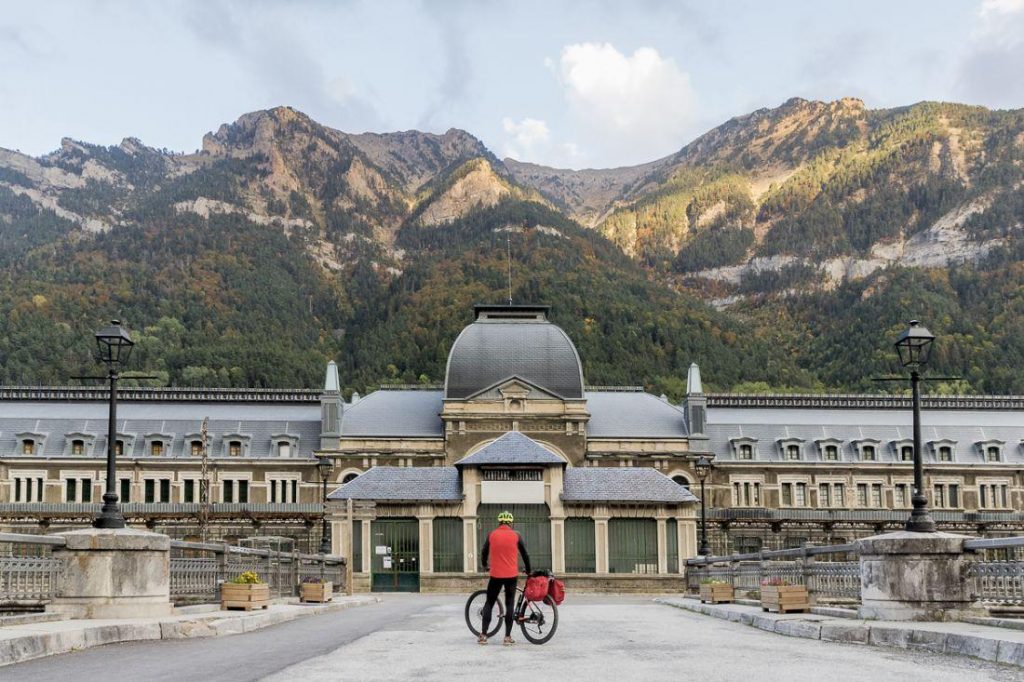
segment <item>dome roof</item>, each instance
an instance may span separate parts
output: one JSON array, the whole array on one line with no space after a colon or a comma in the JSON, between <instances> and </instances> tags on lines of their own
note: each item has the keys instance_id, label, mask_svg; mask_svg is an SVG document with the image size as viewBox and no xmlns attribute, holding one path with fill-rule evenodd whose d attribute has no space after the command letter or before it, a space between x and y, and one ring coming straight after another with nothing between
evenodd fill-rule
<instances>
[{"instance_id":1,"label":"dome roof","mask_svg":"<svg viewBox=\"0 0 1024 682\"><path fill-rule=\"evenodd\" d=\"M563 330L547 321L547 306L475 306L476 320L462 330L454 343L449 354L445 385L445 399L465 399L505 379L515 376L565 399L582 399L584 382L581 364L575 346Z\"/></svg>"}]
</instances>

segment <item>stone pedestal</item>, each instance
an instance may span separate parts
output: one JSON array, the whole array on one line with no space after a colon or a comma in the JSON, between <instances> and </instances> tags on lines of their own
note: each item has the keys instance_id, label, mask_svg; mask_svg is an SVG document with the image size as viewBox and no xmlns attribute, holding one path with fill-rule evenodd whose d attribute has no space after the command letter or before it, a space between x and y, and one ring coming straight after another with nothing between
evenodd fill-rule
<instances>
[{"instance_id":1,"label":"stone pedestal","mask_svg":"<svg viewBox=\"0 0 1024 682\"><path fill-rule=\"evenodd\" d=\"M906 621L934 621L955 620L957 616L977 613L974 598L977 592L974 578L968 577L968 569L974 554L964 552L962 543L970 537L946 532L924 533L901 531L857 540L860 555L862 605L858 611L861 618Z\"/></svg>"},{"instance_id":2,"label":"stone pedestal","mask_svg":"<svg viewBox=\"0 0 1024 682\"><path fill-rule=\"evenodd\" d=\"M166 616L172 613L169 591L170 583L170 538L166 535L131 529L95 529L91 528L58 534L66 539L66 546L53 552L54 557L65 559L65 566L55 598L46 610L68 615L73 618L134 618Z\"/></svg>"}]
</instances>

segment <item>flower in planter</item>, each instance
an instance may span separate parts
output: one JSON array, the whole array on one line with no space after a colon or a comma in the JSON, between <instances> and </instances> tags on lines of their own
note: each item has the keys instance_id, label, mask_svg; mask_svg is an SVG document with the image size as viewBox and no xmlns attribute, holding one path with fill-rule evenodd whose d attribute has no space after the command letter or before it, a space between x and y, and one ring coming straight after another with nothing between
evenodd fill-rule
<instances>
[{"instance_id":1,"label":"flower in planter","mask_svg":"<svg viewBox=\"0 0 1024 682\"><path fill-rule=\"evenodd\" d=\"M323 584L325 581L318 577L314 576L307 576L302 579L302 584Z\"/></svg>"},{"instance_id":2,"label":"flower in planter","mask_svg":"<svg viewBox=\"0 0 1024 682\"><path fill-rule=\"evenodd\" d=\"M259 578L258 574L252 571L245 571L234 578L230 582L234 584L261 584L263 581Z\"/></svg>"}]
</instances>

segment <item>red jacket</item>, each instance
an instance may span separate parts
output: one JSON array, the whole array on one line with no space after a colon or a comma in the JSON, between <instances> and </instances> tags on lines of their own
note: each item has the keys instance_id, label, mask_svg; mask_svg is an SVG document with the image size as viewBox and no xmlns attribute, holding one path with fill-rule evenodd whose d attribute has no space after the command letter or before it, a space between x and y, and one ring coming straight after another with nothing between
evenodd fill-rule
<instances>
[{"instance_id":1,"label":"red jacket","mask_svg":"<svg viewBox=\"0 0 1024 682\"><path fill-rule=\"evenodd\" d=\"M530 561L525 547L519 534L506 524L502 524L490 533L481 551L481 557L484 568L489 570L490 577L497 578L514 578L518 576L518 558L522 555L526 571L530 573Z\"/></svg>"}]
</instances>

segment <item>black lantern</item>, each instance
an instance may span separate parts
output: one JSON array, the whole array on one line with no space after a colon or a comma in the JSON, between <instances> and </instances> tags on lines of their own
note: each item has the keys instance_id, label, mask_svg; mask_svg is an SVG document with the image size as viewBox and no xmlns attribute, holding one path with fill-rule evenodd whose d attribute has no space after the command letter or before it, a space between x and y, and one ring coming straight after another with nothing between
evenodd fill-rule
<instances>
[{"instance_id":1,"label":"black lantern","mask_svg":"<svg viewBox=\"0 0 1024 682\"><path fill-rule=\"evenodd\" d=\"M125 364L130 356L134 343L126 330L121 325L119 320L113 320L110 325L97 332L95 336L99 353L98 359L112 369L116 369L120 365Z\"/></svg>"},{"instance_id":2,"label":"black lantern","mask_svg":"<svg viewBox=\"0 0 1024 682\"><path fill-rule=\"evenodd\" d=\"M694 465L694 471L700 482L701 488L701 536L698 554L706 557L709 553L709 548L707 540L706 525L705 480L710 473L713 466L710 460L704 456L701 456Z\"/></svg>"},{"instance_id":3,"label":"black lantern","mask_svg":"<svg viewBox=\"0 0 1024 682\"><path fill-rule=\"evenodd\" d=\"M935 337L916 320L911 320L908 329L903 332L895 344L902 366L912 369L919 368L928 362L932 343Z\"/></svg>"},{"instance_id":4,"label":"black lantern","mask_svg":"<svg viewBox=\"0 0 1024 682\"><path fill-rule=\"evenodd\" d=\"M331 458L324 456L318 456L317 467L322 480L322 534L319 553L326 555L331 552L331 541L329 536L326 516L327 504L327 482L334 468L334 464Z\"/></svg>"}]
</instances>

